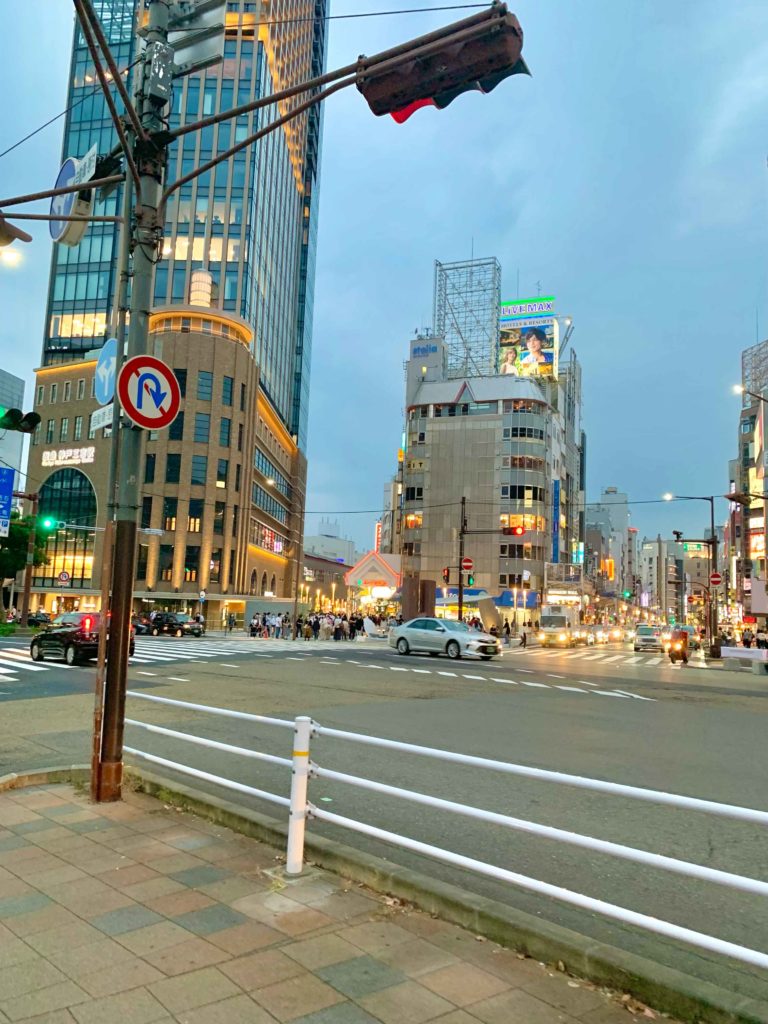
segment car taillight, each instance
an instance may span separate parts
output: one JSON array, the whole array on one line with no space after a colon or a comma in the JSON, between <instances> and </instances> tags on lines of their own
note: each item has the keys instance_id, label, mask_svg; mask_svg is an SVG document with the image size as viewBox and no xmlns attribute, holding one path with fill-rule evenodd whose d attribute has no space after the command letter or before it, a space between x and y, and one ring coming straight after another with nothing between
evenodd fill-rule
<instances>
[{"instance_id":1,"label":"car taillight","mask_svg":"<svg viewBox=\"0 0 768 1024\"><path fill-rule=\"evenodd\" d=\"M82 623L82 628L84 632L89 633L92 631L93 625L93 619L89 616L85 616Z\"/></svg>"}]
</instances>

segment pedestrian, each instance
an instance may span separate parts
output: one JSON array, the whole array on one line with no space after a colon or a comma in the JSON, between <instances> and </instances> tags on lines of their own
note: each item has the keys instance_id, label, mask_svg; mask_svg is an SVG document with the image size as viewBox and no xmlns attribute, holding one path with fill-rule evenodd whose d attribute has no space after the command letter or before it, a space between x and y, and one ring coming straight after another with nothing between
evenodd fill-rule
<instances>
[{"instance_id":1,"label":"pedestrian","mask_svg":"<svg viewBox=\"0 0 768 1024\"><path fill-rule=\"evenodd\" d=\"M768 635L762 626L756 630L756 644L757 648L762 649L768 648Z\"/></svg>"},{"instance_id":2,"label":"pedestrian","mask_svg":"<svg viewBox=\"0 0 768 1024\"><path fill-rule=\"evenodd\" d=\"M510 647L511 641L511 630L509 620L505 617L503 628L504 640L506 645Z\"/></svg>"},{"instance_id":3,"label":"pedestrian","mask_svg":"<svg viewBox=\"0 0 768 1024\"><path fill-rule=\"evenodd\" d=\"M527 648L527 635L524 627L521 633L520 646L522 648Z\"/></svg>"},{"instance_id":4,"label":"pedestrian","mask_svg":"<svg viewBox=\"0 0 768 1024\"><path fill-rule=\"evenodd\" d=\"M227 622L228 626L228 633L232 634L231 633L235 627L236 623L236 619L234 613L229 613Z\"/></svg>"},{"instance_id":5,"label":"pedestrian","mask_svg":"<svg viewBox=\"0 0 768 1024\"><path fill-rule=\"evenodd\" d=\"M748 628L742 633L742 638L743 646L748 649L752 647L753 635L750 629Z\"/></svg>"},{"instance_id":6,"label":"pedestrian","mask_svg":"<svg viewBox=\"0 0 768 1024\"><path fill-rule=\"evenodd\" d=\"M314 640L317 641L319 636L320 630L320 617L316 614L313 618L311 623L312 633Z\"/></svg>"},{"instance_id":7,"label":"pedestrian","mask_svg":"<svg viewBox=\"0 0 768 1024\"><path fill-rule=\"evenodd\" d=\"M250 620L249 629L249 634L251 638L256 638L258 634L259 626L259 621L258 617L255 612Z\"/></svg>"}]
</instances>

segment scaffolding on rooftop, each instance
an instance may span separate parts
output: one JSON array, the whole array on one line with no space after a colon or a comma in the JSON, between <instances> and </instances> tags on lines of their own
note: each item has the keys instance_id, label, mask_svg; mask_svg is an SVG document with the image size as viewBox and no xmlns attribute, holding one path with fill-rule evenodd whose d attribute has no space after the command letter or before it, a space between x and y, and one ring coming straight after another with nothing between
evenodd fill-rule
<instances>
[{"instance_id":1,"label":"scaffolding on rooftop","mask_svg":"<svg viewBox=\"0 0 768 1024\"><path fill-rule=\"evenodd\" d=\"M445 340L447 359L447 373L449 377L473 377L497 374L499 335L499 310L501 299L501 267L498 259L496 257L449 263L435 262L434 299L433 319L435 334Z\"/></svg>"}]
</instances>

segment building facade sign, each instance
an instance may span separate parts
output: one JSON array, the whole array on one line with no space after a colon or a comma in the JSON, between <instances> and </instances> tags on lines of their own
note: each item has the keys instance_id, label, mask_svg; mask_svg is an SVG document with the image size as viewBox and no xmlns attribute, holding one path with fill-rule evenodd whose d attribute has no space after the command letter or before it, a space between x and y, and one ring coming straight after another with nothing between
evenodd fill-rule
<instances>
[{"instance_id":1,"label":"building facade sign","mask_svg":"<svg viewBox=\"0 0 768 1024\"><path fill-rule=\"evenodd\" d=\"M528 317L533 317L546 315L550 317L554 316L555 306L555 297L535 297L537 298L519 299L500 304L500 318L502 322Z\"/></svg>"},{"instance_id":2,"label":"building facade sign","mask_svg":"<svg viewBox=\"0 0 768 1024\"><path fill-rule=\"evenodd\" d=\"M90 446L81 448L62 448L57 450L43 451L42 456L42 466L55 468L93 463L95 459L95 446Z\"/></svg>"}]
</instances>

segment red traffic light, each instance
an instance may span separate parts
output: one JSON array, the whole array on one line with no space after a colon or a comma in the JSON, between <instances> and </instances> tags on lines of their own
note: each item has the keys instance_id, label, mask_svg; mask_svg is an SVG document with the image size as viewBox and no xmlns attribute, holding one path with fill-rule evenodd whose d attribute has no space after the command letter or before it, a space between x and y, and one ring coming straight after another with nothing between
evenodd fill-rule
<instances>
[{"instance_id":1,"label":"red traffic light","mask_svg":"<svg viewBox=\"0 0 768 1024\"><path fill-rule=\"evenodd\" d=\"M445 583L448 584L450 580L450 570L447 566L442 571L442 576Z\"/></svg>"},{"instance_id":2,"label":"red traffic light","mask_svg":"<svg viewBox=\"0 0 768 1024\"><path fill-rule=\"evenodd\" d=\"M515 526L513 527L504 527L502 530L502 534L506 536L523 536L526 532L524 527L520 526Z\"/></svg>"},{"instance_id":3,"label":"red traffic light","mask_svg":"<svg viewBox=\"0 0 768 1024\"><path fill-rule=\"evenodd\" d=\"M357 86L376 116L389 113L401 124L419 107L431 105L442 109L465 91L489 92L504 79L514 74L530 74L522 58L523 32L517 19L503 3L495 3L492 7L478 14L454 23L437 32L416 39L405 46L378 56L369 63L362 57L358 65Z\"/></svg>"}]
</instances>

